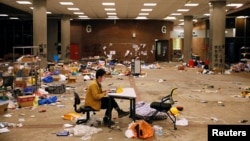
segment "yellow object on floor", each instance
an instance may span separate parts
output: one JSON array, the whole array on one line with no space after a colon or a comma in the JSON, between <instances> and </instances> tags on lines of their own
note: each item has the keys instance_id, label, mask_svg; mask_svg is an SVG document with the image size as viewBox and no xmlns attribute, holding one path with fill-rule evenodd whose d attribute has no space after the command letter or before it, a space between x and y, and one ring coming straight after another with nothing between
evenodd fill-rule
<instances>
[{"instance_id":1,"label":"yellow object on floor","mask_svg":"<svg viewBox=\"0 0 250 141\"><path fill-rule=\"evenodd\" d=\"M173 115L178 116L179 115L179 111L176 107L172 107L170 110L170 111Z\"/></svg>"},{"instance_id":2,"label":"yellow object on floor","mask_svg":"<svg viewBox=\"0 0 250 141\"><path fill-rule=\"evenodd\" d=\"M71 113L64 114L63 117L64 120L72 120L70 121L77 119L82 115L79 113L69 112Z\"/></svg>"}]
</instances>

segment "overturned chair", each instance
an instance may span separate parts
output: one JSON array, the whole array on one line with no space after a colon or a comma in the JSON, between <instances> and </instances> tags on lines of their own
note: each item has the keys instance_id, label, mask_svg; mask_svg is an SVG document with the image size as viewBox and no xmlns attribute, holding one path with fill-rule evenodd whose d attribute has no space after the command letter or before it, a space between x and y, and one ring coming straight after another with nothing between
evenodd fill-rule
<instances>
[{"instance_id":1,"label":"overturned chair","mask_svg":"<svg viewBox=\"0 0 250 141\"><path fill-rule=\"evenodd\" d=\"M167 115L172 121L174 125L174 129L176 130L177 129L176 126L176 119L175 115L169 110L173 107L172 106L174 103L173 96L172 98L173 92L178 88L174 88L172 89L170 94L162 98L160 102L152 102L150 105L151 108L156 109L156 110L150 118L148 122L152 123L152 122L155 118L158 112L163 112L167 114Z\"/></svg>"},{"instance_id":2,"label":"overturned chair","mask_svg":"<svg viewBox=\"0 0 250 141\"><path fill-rule=\"evenodd\" d=\"M77 105L79 105L81 102L80 98L78 94L79 93L74 92L74 103L73 107L74 105L74 110L75 112L85 114L86 112L86 118L84 119L78 119L76 122L76 124L82 124L87 123L90 118L90 114L92 111L94 115L96 111L95 109L94 111L94 109L90 107L86 107L83 105L79 106L79 109Z\"/></svg>"}]
</instances>

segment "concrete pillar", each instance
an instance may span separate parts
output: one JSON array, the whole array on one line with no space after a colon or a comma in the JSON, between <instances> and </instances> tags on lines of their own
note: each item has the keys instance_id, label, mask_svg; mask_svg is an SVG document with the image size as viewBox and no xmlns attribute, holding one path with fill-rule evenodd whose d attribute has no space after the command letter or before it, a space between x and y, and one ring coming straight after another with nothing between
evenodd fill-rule
<instances>
[{"instance_id":1,"label":"concrete pillar","mask_svg":"<svg viewBox=\"0 0 250 141\"><path fill-rule=\"evenodd\" d=\"M68 16L63 16L61 20L61 59L65 61L69 60L70 58L70 17Z\"/></svg>"},{"instance_id":2,"label":"concrete pillar","mask_svg":"<svg viewBox=\"0 0 250 141\"><path fill-rule=\"evenodd\" d=\"M193 23L193 16L184 16L184 49L183 47L184 61L186 62L191 58L192 48L192 39Z\"/></svg>"},{"instance_id":3,"label":"concrete pillar","mask_svg":"<svg viewBox=\"0 0 250 141\"><path fill-rule=\"evenodd\" d=\"M56 55L58 55L58 32L59 34L58 28L59 24L57 19L48 19L47 24L48 22L47 27L47 46L48 50L47 55L48 61L53 60L53 56Z\"/></svg>"},{"instance_id":4,"label":"concrete pillar","mask_svg":"<svg viewBox=\"0 0 250 141\"><path fill-rule=\"evenodd\" d=\"M39 52L41 60L41 67L43 67L47 65L47 12L46 14L47 10L46 5L47 1L45 0L34 0L33 3L33 40L33 44L34 46L38 46L40 47ZM34 51L34 53L38 54L38 51Z\"/></svg>"},{"instance_id":5,"label":"concrete pillar","mask_svg":"<svg viewBox=\"0 0 250 141\"><path fill-rule=\"evenodd\" d=\"M210 62L209 66L210 70L216 70L214 69L221 71L222 73L224 72L225 60L225 35L226 13L225 9L226 5L226 0L212 0L214 1L210 1L210 30L209 34L210 42L209 50L210 54L209 62Z\"/></svg>"}]
</instances>

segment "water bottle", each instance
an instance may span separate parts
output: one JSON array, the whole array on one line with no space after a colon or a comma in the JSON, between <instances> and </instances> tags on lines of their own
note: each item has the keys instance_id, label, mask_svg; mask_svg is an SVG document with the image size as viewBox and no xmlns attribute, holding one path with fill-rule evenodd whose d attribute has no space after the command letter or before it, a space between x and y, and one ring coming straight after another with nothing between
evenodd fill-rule
<instances>
[{"instance_id":1,"label":"water bottle","mask_svg":"<svg viewBox=\"0 0 250 141\"><path fill-rule=\"evenodd\" d=\"M153 128L155 132L156 135L158 136L162 136L163 134L163 130L162 132L163 128L157 125L154 125Z\"/></svg>"},{"instance_id":2,"label":"water bottle","mask_svg":"<svg viewBox=\"0 0 250 141\"><path fill-rule=\"evenodd\" d=\"M162 136L163 134L162 127L159 127L157 133L158 136Z\"/></svg>"}]
</instances>

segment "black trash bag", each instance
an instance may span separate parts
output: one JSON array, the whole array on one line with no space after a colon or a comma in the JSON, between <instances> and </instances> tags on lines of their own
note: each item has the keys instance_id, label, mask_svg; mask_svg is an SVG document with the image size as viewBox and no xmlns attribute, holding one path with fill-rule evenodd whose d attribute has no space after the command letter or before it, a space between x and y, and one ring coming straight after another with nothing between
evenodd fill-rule
<instances>
[{"instance_id":1,"label":"black trash bag","mask_svg":"<svg viewBox=\"0 0 250 141\"><path fill-rule=\"evenodd\" d=\"M63 94L66 90L66 86L63 84L59 84L61 85L52 85L45 88L45 92L46 91L51 94Z\"/></svg>"}]
</instances>

